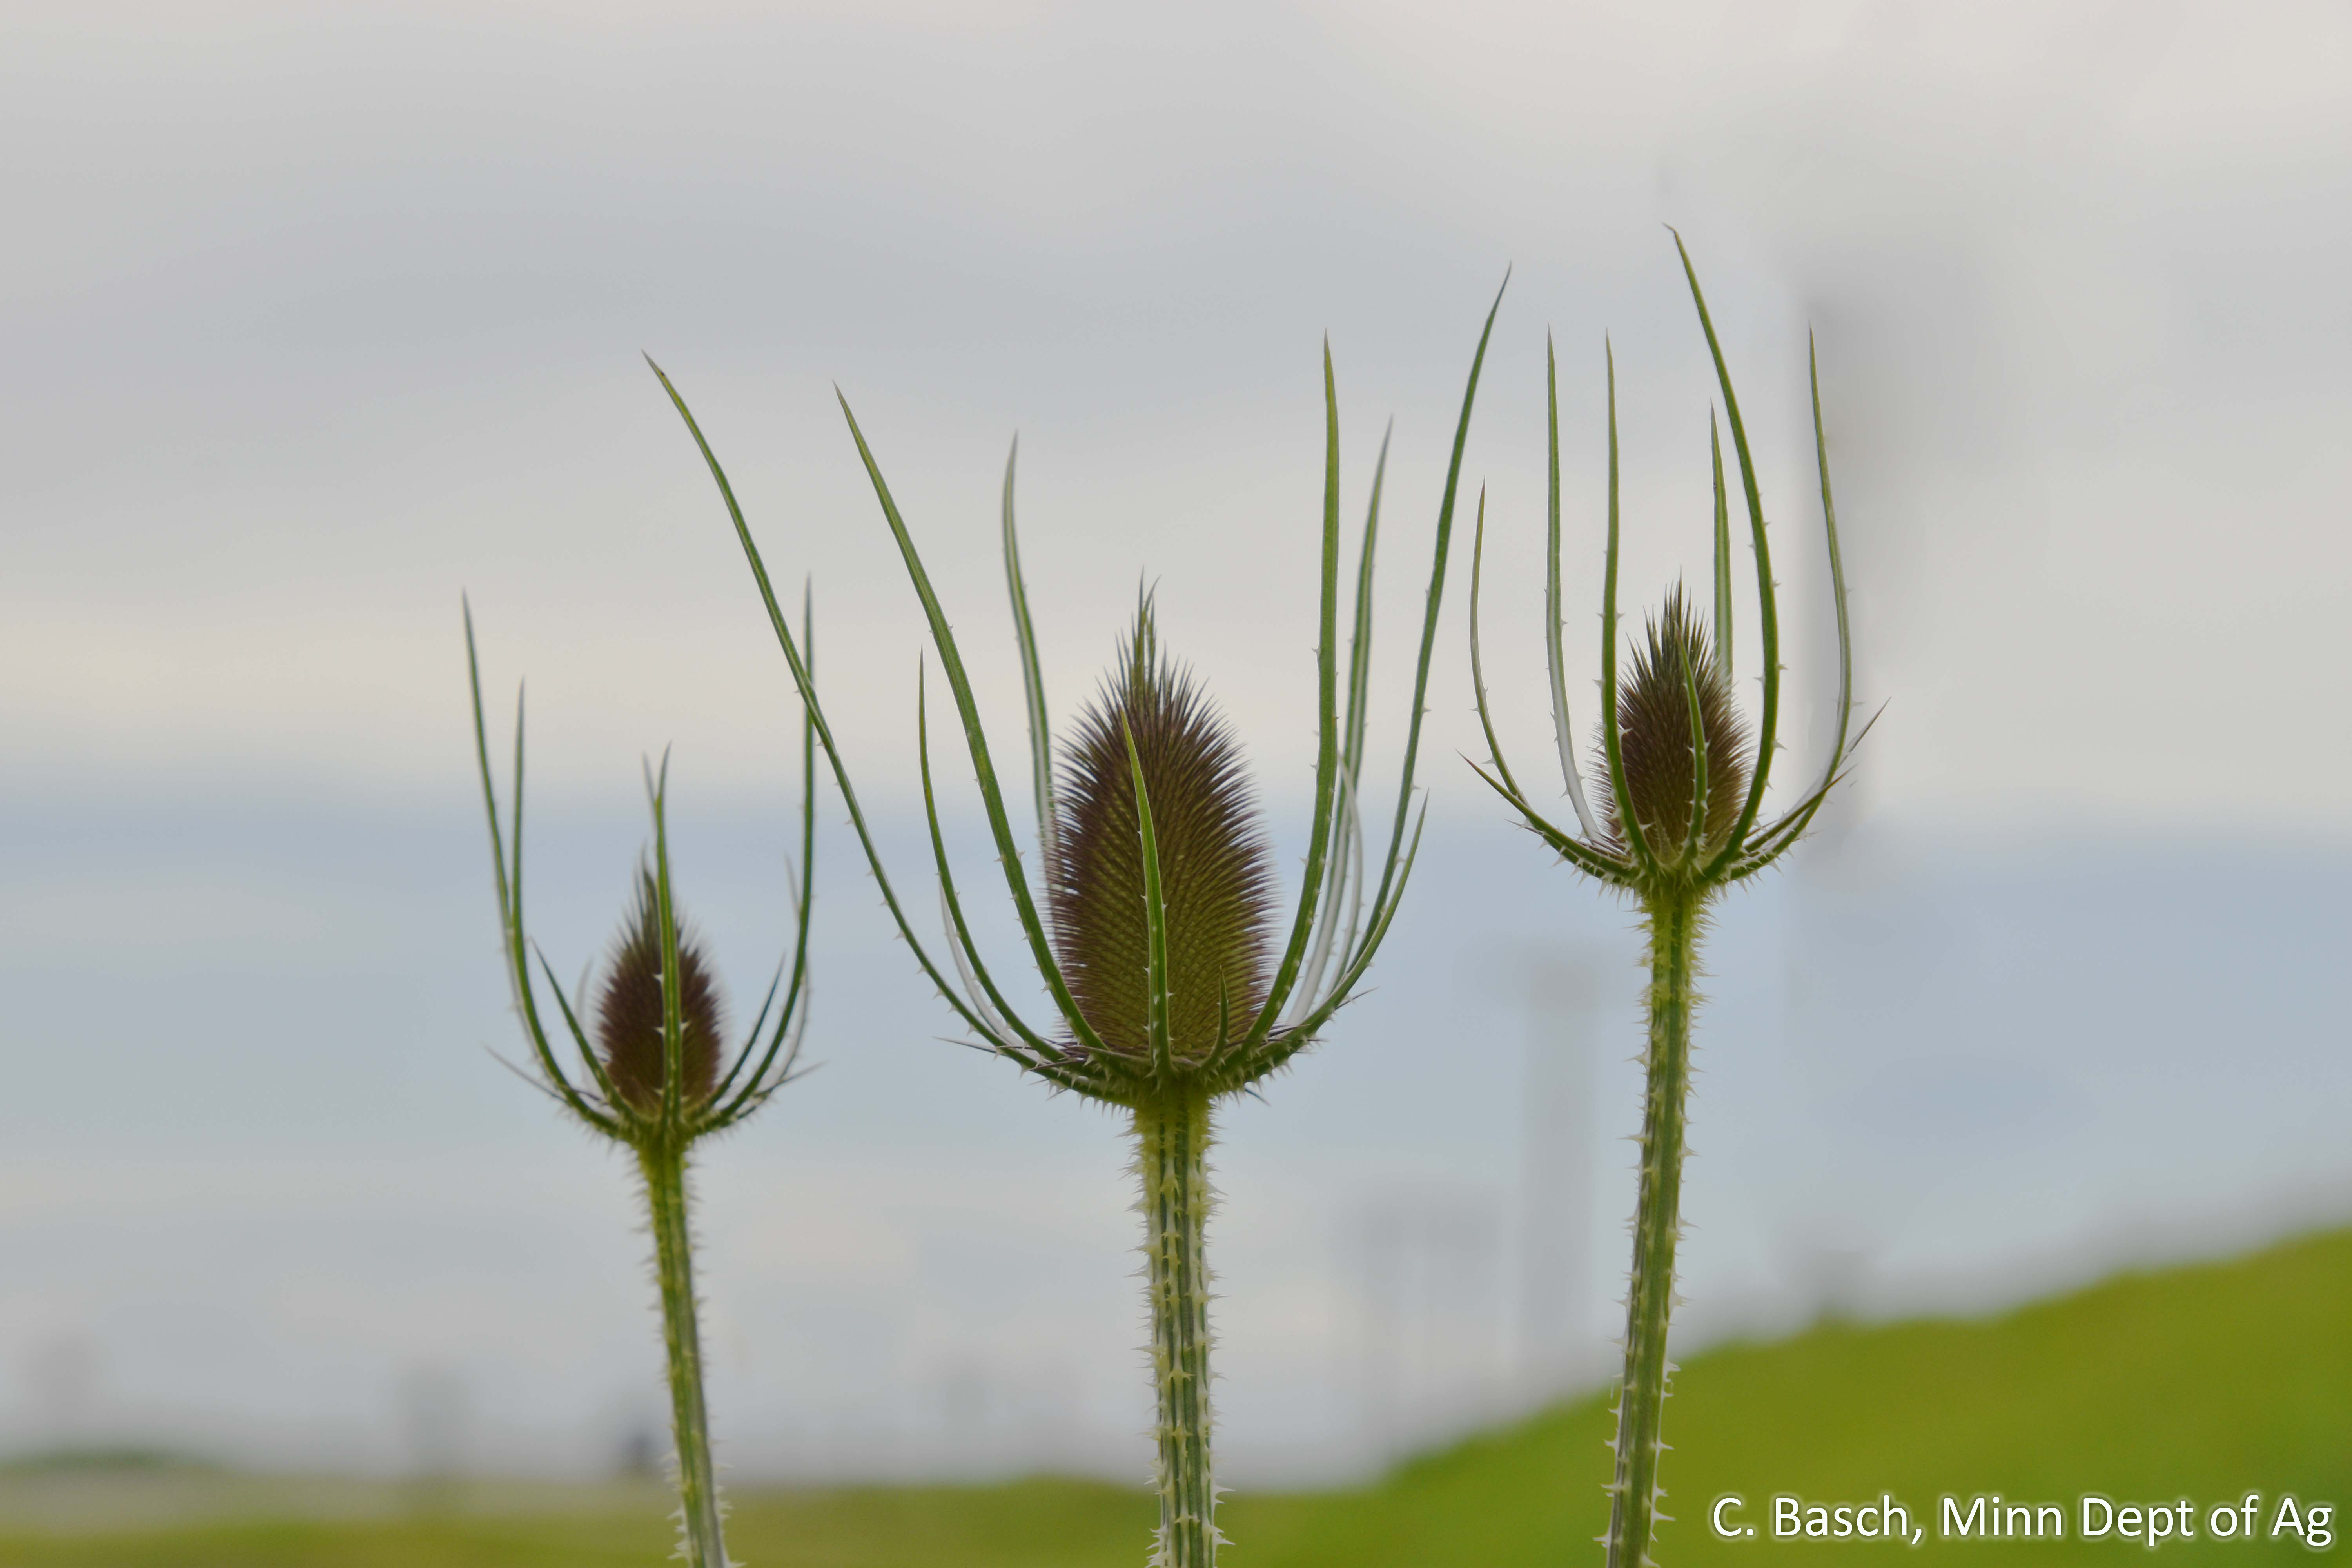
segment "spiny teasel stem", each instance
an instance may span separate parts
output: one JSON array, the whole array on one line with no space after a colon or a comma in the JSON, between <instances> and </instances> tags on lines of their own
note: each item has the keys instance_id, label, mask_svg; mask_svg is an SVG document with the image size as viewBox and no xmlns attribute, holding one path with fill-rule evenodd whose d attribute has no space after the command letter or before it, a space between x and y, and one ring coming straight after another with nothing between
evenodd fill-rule
<instances>
[{"instance_id":1,"label":"spiny teasel stem","mask_svg":"<svg viewBox=\"0 0 2352 1568\"><path fill-rule=\"evenodd\" d=\"M1211 1452L1212 1421L1205 1228L1212 1200L1204 1156L1212 1136L1207 1094L1180 1083L1138 1102L1134 1111L1146 1235L1147 1280L1158 1413L1157 1479L1161 1516L1153 1563L1169 1568L1213 1568L1220 1538L1214 1523L1215 1495Z\"/></svg>"},{"instance_id":2,"label":"spiny teasel stem","mask_svg":"<svg viewBox=\"0 0 2352 1568\"><path fill-rule=\"evenodd\" d=\"M649 1205L667 1354L681 1518L681 1556L690 1568L728 1568L702 1378L697 1303L693 1284L685 1151L647 1144L636 1150Z\"/></svg>"},{"instance_id":3,"label":"spiny teasel stem","mask_svg":"<svg viewBox=\"0 0 2352 1568\"><path fill-rule=\"evenodd\" d=\"M1656 1519L1662 1413L1670 1372L1666 1352L1677 1237L1696 952L1703 898L1696 892L1668 889L1644 899L1651 940L1646 1102L1619 1408L1612 1516L1607 1542L1607 1568L1643 1568L1653 1561L1649 1554Z\"/></svg>"}]
</instances>

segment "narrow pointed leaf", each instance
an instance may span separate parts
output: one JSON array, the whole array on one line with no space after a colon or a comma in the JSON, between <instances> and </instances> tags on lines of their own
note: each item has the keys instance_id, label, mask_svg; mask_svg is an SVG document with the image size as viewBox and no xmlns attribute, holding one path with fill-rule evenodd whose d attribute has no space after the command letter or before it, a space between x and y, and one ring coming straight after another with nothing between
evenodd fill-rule
<instances>
[{"instance_id":1,"label":"narrow pointed leaf","mask_svg":"<svg viewBox=\"0 0 2352 1568\"><path fill-rule=\"evenodd\" d=\"M1632 803L1624 763L1617 672L1617 610L1620 541L1619 457L1612 348L1604 343L1608 389L1607 405L1608 471L1607 527L1603 593L1601 685L1606 709L1602 722L1604 747L1619 826L1632 860L1645 873L1654 874L1659 868Z\"/></svg>"},{"instance_id":2,"label":"narrow pointed leaf","mask_svg":"<svg viewBox=\"0 0 2352 1568\"><path fill-rule=\"evenodd\" d=\"M1318 990L1334 952L1348 952L1356 942L1363 903L1363 832L1361 817L1361 777L1369 714L1369 689L1373 625L1372 595L1379 516L1393 421L1384 432L1376 462L1360 549L1351 633L1348 694L1336 808L1337 844L1330 856L1312 954L1291 999L1289 1023L1295 1024Z\"/></svg>"},{"instance_id":3,"label":"narrow pointed leaf","mask_svg":"<svg viewBox=\"0 0 2352 1568\"><path fill-rule=\"evenodd\" d=\"M1425 802L1397 868L1389 898L1375 907L1375 914L1363 943L1323 1000L1296 1028L1286 1031L1271 1050L1259 1049L1250 1075L1254 1079L1277 1069L1312 1040L1337 1010L1348 1001L1372 962L1394 919L1417 856L1426 818Z\"/></svg>"},{"instance_id":4,"label":"narrow pointed leaf","mask_svg":"<svg viewBox=\"0 0 2352 1568\"><path fill-rule=\"evenodd\" d=\"M845 397L837 397L864 466L926 616L933 641L953 694L1001 868L1021 926L1051 996L1080 1045L1090 1054L1105 1048L1078 1009L1056 962L1025 876L972 691L952 631L877 460Z\"/></svg>"},{"instance_id":5,"label":"narrow pointed leaf","mask_svg":"<svg viewBox=\"0 0 2352 1568\"><path fill-rule=\"evenodd\" d=\"M1749 445L1726 363L1693 266L1680 235L1671 228L1723 396L1750 523L1759 586L1759 620L1763 664L1761 709L1756 745L1756 761L1746 800L1731 834L1706 869L1711 876L1731 862L1742 849L1761 805L1776 747L1780 672L1776 592L1771 574L1769 541Z\"/></svg>"},{"instance_id":6,"label":"narrow pointed leaf","mask_svg":"<svg viewBox=\"0 0 2352 1568\"><path fill-rule=\"evenodd\" d=\"M927 820L943 902L950 920L950 943L959 969L968 984L975 979L994 1012L994 1018L1028 1046L1051 1058L1063 1054L1024 1023L996 986L978 952L956 893L953 876L938 815L928 747L927 700L919 666L919 775L922 789ZM964 1007L953 995L948 999L974 1028L989 1033L976 1009Z\"/></svg>"},{"instance_id":7,"label":"narrow pointed leaf","mask_svg":"<svg viewBox=\"0 0 2352 1568\"><path fill-rule=\"evenodd\" d=\"M1825 791L1843 761L1853 700L1852 652L1849 605L1828 463L1820 395L1817 355L1809 333L1809 376L1816 454L1839 647L1839 678L1835 734L1819 789Z\"/></svg>"},{"instance_id":8,"label":"narrow pointed leaf","mask_svg":"<svg viewBox=\"0 0 2352 1568\"><path fill-rule=\"evenodd\" d=\"M680 394L659 366L648 358L647 363L684 422L717 487L819 744L823 748L868 867L894 923L924 973L941 995L951 995L954 988L916 932L890 879L837 742L816 694L812 673L779 604L772 584L724 470Z\"/></svg>"},{"instance_id":9,"label":"narrow pointed leaf","mask_svg":"<svg viewBox=\"0 0 2352 1568\"><path fill-rule=\"evenodd\" d=\"M791 978L770 1044L737 1095L719 1114L730 1121L749 1112L751 1096L773 1071L777 1087L792 1075L807 1022L807 982L815 839L815 736L813 717L804 703L802 727L801 848L797 867L787 867L793 876L795 937L789 959ZM815 658L812 583L804 580L803 650L813 676ZM714 1092L714 1101L724 1100L738 1070L750 1059L761 1028L756 1023L727 1080ZM763 1003L760 1022L764 1023L768 1005ZM768 1000L772 1001L775 988L772 984Z\"/></svg>"},{"instance_id":10,"label":"narrow pointed leaf","mask_svg":"<svg viewBox=\"0 0 2352 1568\"><path fill-rule=\"evenodd\" d=\"M1547 332L1547 394L1549 473L1547 519L1545 647L1553 712L1555 740L1563 782L1586 841L1597 845L1603 837L1589 802L1577 759L1577 748L1566 684L1561 582L1561 468L1559 449L1556 363L1551 338Z\"/></svg>"},{"instance_id":11,"label":"narrow pointed leaf","mask_svg":"<svg viewBox=\"0 0 2352 1568\"><path fill-rule=\"evenodd\" d=\"M1034 804L1037 821L1041 857L1050 857L1055 819L1050 724L1042 679L1042 668L1020 559L1015 523L1014 488L1019 438L1015 437L1008 453L1002 494L1002 541L1008 590L1023 674L1026 719L1031 754Z\"/></svg>"},{"instance_id":12,"label":"narrow pointed leaf","mask_svg":"<svg viewBox=\"0 0 2352 1568\"><path fill-rule=\"evenodd\" d=\"M1468 603L1468 629L1475 705L1493 764L1511 796L1519 797L1523 794L1509 768L1492 721L1491 710L1483 676L1481 622L1485 492L1482 487L1475 520L1472 573Z\"/></svg>"},{"instance_id":13,"label":"narrow pointed leaf","mask_svg":"<svg viewBox=\"0 0 2352 1568\"><path fill-rule=\"evenodd\" d=\"M1473 763L1473 772L1524 818L1526 826L1578 868L1614 886L1629 885L1630 869L1546 820L1519 793Z\"/></svg>"},{"instance_id":14,"label":"narrow pointed leaf","mask_svg":"<svg viewBox=\"0 0 2352 1568\"><path fill-rule=\"evenodd\" d=\"M573 1101L585 1098L572 1092L559 1094L578 1113L587 1117L602 1130L617 1138L624 1135L618 1120L626 1120L630 1113L585 1033L543 952L540 952L533 951L548 981L564 1023L610 1116L602 1115ZM572 1087L566 1081L562 1089L569 1092Z\"/></svg>"},{"instance_id":15,"label":"narrow pointed leaf","mask_svg":"<svg viewBox=\"0 0 2352 1568\"><path fill-rule=\"evenodd\" d=\"M525 938L520 875L523 720L520 695L518 700L514 790L516 818L511 865L503 845L483 713L478 652L469 604L462 601L478 765L493 851L494 878L501 923L501 943L512 994L530 1045L551 1089L576 1114L601 1131L613 1131L604 1117L588 1104L562 1069L549 1042L538 1011Z\"/></svg>"},{"instance_id":16,"label":"narrow pointed leaf","mask_svg":"<svg viewBox=\"0 0 2352 1568\"><path fill-rule=\"evenodd\" d=\"M1325 869L1330 844L1339 768L1340 742L1336 700L1336 662L1339 514L1339 429L1332 362L1328 338L1322 353L1327 438L1320 558L1318 639L1317 648L1318 744L1314 813L1297 913L1265 998L1241 1050L1251 1053L1270 1036L1284 1010L1309 948L1324 889Z\"/></svg>"},{"instance_id":17,"label":"narrow pointed leaf","mask_svg":"<svg viewBox=\"0 0 2352 1568\"><path fill-rule=\"evenodd\" d=\"M1710 408L1710 446L1714 517L1714 542L1712 579L1714 631L1717 659L1727 680L1734 677L1733 601L1727 500L1719 436L1715 413Z\"/></svg>"},{"instance_id":18,"label":"narrow pointed leaf","mask_svg":"<svg viewBox=\"0 0 2352 1568\"><path fill-rule=\"evenodd\" d=\"M1399 852L1410 812L1418 746L1425 710L1428 679L1438 626L1459 482L1483 362L1509 277L1507 272L1486 318L1466 383L1453 441L1433 544L1432 568L1400 783L1395 818L1380 882L1370 902L1376 911L1389 905L1391 889L1400 876ZM1368 931L1356 956L1367 957L1378 943L1373 931ZM1360 975L1363 964L1351 963L1349 972Z\"/></svg>"}]
</instances>

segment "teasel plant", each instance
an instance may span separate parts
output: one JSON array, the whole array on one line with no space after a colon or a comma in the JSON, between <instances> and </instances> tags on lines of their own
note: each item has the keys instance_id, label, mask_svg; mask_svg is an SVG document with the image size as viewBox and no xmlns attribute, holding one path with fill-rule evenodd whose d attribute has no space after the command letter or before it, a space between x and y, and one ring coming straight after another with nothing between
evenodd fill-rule
<instances>
[{"instance_id":1,"label":"teasel plant","mask_svg":"<svg viewBox=\"0 0 2352 1568\"><path fill-rule=\"evenodd\" d=\"M950 973L917 931L880 857L798 646L725 473L676 387L662 380L709 466L887 908L916 960L978 1047L1004 1058L1045 1085L1106 1105L1130 1121L1136 1152L1156 1415L1157 1530L1151 1563L1170 1568L1211 1568L1223 1539L1215 1523L1206 1227L1213 1202L1206 1163L1216 1108L1289 1065L1355 992L1392 924L1421 841L1413 779L1465 446L1499 293L1486 316L1464 394L1440 508L1393 819L1375 855L1359 811L1369 713L1374 558L1388 442L1376 463L1357 564L1342 707L1339 626L1340 586L1339 421L1328 343L1324 349L1325 453L1317 655L1318 752L1313 814L1298 900L1276 952L1276 875L1235 739L1191 674L1160 651L1150 596L1143 595L1111 676L1062 741L1058 768L1014 524L1015 447L1007 460L1001 505L1001 541L1024 685L1041 892L1031 879L958 643L878 463L845 398L842 410L920 605L953 701L1013 910L1055 1018L1042 1026L1024 1019L975 944L949 858L932 777L923 679L918 681L919 763Z\"/></svg>"},{"instance_id":2,"label":"teasel plant","mask_svg":"<svg viewBox=\"0 0 2352 1568\"><path fill-rule=\"evenodd\" d=\"M1608 395L1607 530L1601 605L1600 775L1587 790L1567 699L1560 603L1560 478L1556 362L1547 342L1549 477L1547 510L1546 637L1555 746L1574 826L1557 826L1538 809L1504 759L1487 702L1478 628L1484 526L1483 495L1475 542L1469 620L1474 695L1493 766L1479 774L1568 865L1638 903L1648 935L1646 1089L1616 1434L1606 1562L1609 1568L1648 1566L1659 1512L1662 1413L1674 1367L1665 1355L1674 1290L1698 948L1711 909L1727 890L1773 866L1804 834L1847 767L1853 670L1847 597L1821 416L1817 361L1811 374L1814 445L1840 654L1834 738L1823 770L1779 816L1762 816L1780 717L1780 624L1767 530L1747 433L1719 342L1693 266L1677 233L1675 240L1716 374L1737 462L1755 563L1762 664L1760 710L1753 737L1735 699L1729 512L1719 436L1712 430L1714 565L1710 607L1698 607L1675 586L1648 622L1621 681L1618 619L1619 479L1613 352L1606 353Z\"/></svg>"},{"instance_id":3,"label":"teasel plant","mask_svg":"<svg viewBox=\"0 0 2352 1568\"><path fill-rule=\"evenodd\" d=\"M502 826L486 728L470 605L464 623L478 770L491 843L502 956L532 1066L514 1068L588 1130L630 1151L641 1177L652 1238L671 1403L682 1560L692 1568L728 1568L721 1502L709 1430L694 1268L688 1156L698 1142L739 1125L794 1078L808 1016L810 917L814 851L815 750L814 713L803 714L798 864L788 868L796 931L740 1045L727 1046L723 999L711 961L678 910L667 836L667 755L645 776L653 829L650 854L639 861L627 911L601 971L592 1007L584 973L578 1000L571 999L524 926L524 715L519 689L512 767L511 838ZM532 973L536 963L579 1065L568 1071L551 1041ZM813 620L804 596L802 640L814 658Z\"/></svg>"}]
</instances>

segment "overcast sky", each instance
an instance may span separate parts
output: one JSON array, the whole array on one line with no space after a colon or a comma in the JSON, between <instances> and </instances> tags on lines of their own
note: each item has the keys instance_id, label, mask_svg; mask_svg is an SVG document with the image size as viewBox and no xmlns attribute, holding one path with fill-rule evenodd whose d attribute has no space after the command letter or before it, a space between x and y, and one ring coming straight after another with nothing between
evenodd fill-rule
<instances>
[{"instance_id":1,"label":"overcast sky","mask_svg":"<svg viewBox=\"0 0 2352 1568\"><path fill-rule=\"evenodd\" d=\"M1497 693L1524 744L1544 740L1531 566L1540 539L1542 335L1560 344L1572 608L1598 604L1601 340L1615 335L1625 421L1631 599L1704 567L1706 365L1661 221L1682 227L1711 286L1758 441L1806 690L1819 691L1826 621L1801 395L1803 331L1819 331L1869 700L1892 700L1863 787L1902 813L2254 814L2284 829L2339 837L2347 742L2336 672L2347 580L2344 271L2352 258L2352 11L2317 1L2272 5L1221 5L1162 16L1041 5L13 7L1 66L12 242L0 266L10 459L0 487L0 703L11 792L352 791L446 799L463 787L455 598L473 593L497 685L534 675L548 785L624 800L640 751L676 740L686 772L740 794L774 778L782 678L706 480L636 353L671 368L734 468L777 572L815 574L845 727L881 790L909 751L917 625L829 390L854 399L1000 702L1012 677L991 526L1005 442L1023 433L1025 528L1057 708L1090 686L1140 573L1159 581L1172 644L1204 668L1280 791L1307 759L1319 339L1338 355L1351 513L1385 419L1397 418L1385 651L1401 647L1477 319L1512 266L1467 472L1493 488ZM1440 752L1471 749L1456 620L1437 674ZM1570 616L1576 668L1597 667L1591 620Z\"/></svg>"},{"instance_id":2,"label":"overcast sky","mask_svg":"<svg viewBox=\"0 0 2352 1568\"><path fill-rule=\"evenodd\" d=\"M1509 268L1465 468L1489 495L1487 670L1523 777L1548 755L1538 570L1546 332L1560 372L1571 671L1580 728L1597 710L1603 349L1614 344L1625 464L1628 609L1704 575L1706 418L1717 392L1664 224L1679 227L1709 289L1756 445L1789 630L1791 748L1817 756L1832 673L1804 349L1816 337L1853 585L1860 700L1886 710L1853 784L1849 854L1810 846L1788 880L1728 906L1714 952L1687 1256L1693 1332L1784 1326L1823 1304L1978 1306L2119 1258L2342 1215L2343 618L2352 609L2352 11L2346 4L17 4L0 21L0 1050L27 1065L0 1114L0 1358L108 1367L96 1407L220 1432L281 1459L390 1453L388 1390L419 1369L457 1368L509 1461L599 1464L654 1384L629 1195L619 1167L562 1126L478 1047L509 1048L471 776L458 595L470 593L499 724L529 678L535 803L547 808L534 911L567 969L596 950L640 835L638 760L675 742L680 854L738 991L780 937L789 683L707 475L639 355L651 353L730 463L772 569L814 582L833 719L893 846L907 848L919 623L833 395L856 405L964 638L1003 757L1019 755L995 507L1008 441L1019 434L1024 552L1056 716L1091 690L1142 581L1157 583L1164 637L1233 716L1293 867L1313 733L1314 579L1327 333L1337 365L1351 521L1395 419L1381 560L1376 750L1399 732L1446 448L1478 325ZM752 1468L953 1465L953 1445L1135 1475L1142 1419L1118 1129L933 1037L946 1026L883 928L851 850L829 836L814 1053L829 1064L708 1164L717 1401ZM1634 1032L1626 913L1574 884L1496 818L1456 754L1480 755L1463 642L1469 494L1456 536L1422 774L1436 805L1428 864L1370 996L1265 1104L1238 1109L1220 1222L1231 1451L1260 1474L1319 1475L1374 1458L1366 1225L1485 1237L1475 1258L1428 1265L1481 1280L1393 1331L1429 1344L1511 1345L1540 1111L1588 1172L1586 1311L1596 1345L1629 1204ZM67 1420L21 1378L0 1443ZM1496 1364L1415 1366L1428 1388L1493 1388ZM1589 1053L1591 1076L1538 1091L1545 1051ZM1752 583L1738 602L1742 676L1753 676Z\"/></svg>"}]
</instances>

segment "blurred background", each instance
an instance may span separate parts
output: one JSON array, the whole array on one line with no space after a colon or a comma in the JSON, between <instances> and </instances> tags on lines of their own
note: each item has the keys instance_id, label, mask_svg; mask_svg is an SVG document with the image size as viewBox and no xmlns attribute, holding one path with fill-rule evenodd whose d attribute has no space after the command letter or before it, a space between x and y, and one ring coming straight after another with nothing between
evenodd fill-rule
<instances>
[{"instance_id":1,"label":"blurred background","mask_svg":"<svg viewBox=\"0 0 2352 1568\"><path fill-rule=\"evenodd\" d=\"M1360 516L1383 427L1394 421L1384 523L1373 750L1391 779L1451 424L1481 318L1509 269L1464 471L1488 487L1486 662L1506 742L1524 779L1550 746L1540 638L1547 333L1557 345L1572 692L1590 725L1604 465L1601 353L1619 375L1628 525L1626 593L1653 604L1679 574L1704 578L1713 386L1664 222L1688 240L1757 445L1790 631L1788 772L1817 769L1835 696L1807 401L1807 335L1816 341L1855 618L1858 700L1885 705L1837 812L1783 872L1726 903L1708 952L1678 1345L1782 1334L1819 1321L1986 1313L2120 1268L2230 1254L2352 1217L2344 616L2352 609L2352 14L2341 1L1933 6L1910 0L1790 4L1212 3L1155 11L1044 0L200 6L18 3L0 23L0 1450L20 1457L139 1448L301 1471L585 1479L657 1468L667 1456L654 1329L631 1177L496 1059L520 1049L508 1013L467 727L458 594L471 595L497 732L526 676L530 692L532 924L560 973L589 963L617 927L645 832L639 759L670 746L681 893L741 1013L787 937L796 714L781 661L707 476L638 353L676 377L727 463L780 578L814 576L827 703L902 880L920 888L913 690L921 640L910 595L833 399L855 406L941 585L1004 756L1018 756L1018 668L995 554L997 489L1010 439L1050 702L1066 718L1094 689L1140 580L1232 718L1295 878L1311 782L1320 353L1327 333L1345 426L1346 511ZM1513 829L1462 759L1482 759L1465 662L1466 512L1457 538L1420 777L1432 809L1416 885L1373 977L1297 1071L1233 1109L1214 1236L1227 1477L1248 1487L1325 1485L1598 1384L1608 1375L1638 1100L1637 934L1623 909ZM1140 1314L1120 1128L940 1037L953 1032L893 936L828 792L809 1056L823 1067L700 1163L712 1397L724 1454L740 1478L984 1480L1043 1468L1139 1481L1150 1468ZM963 879L985 889L989 858L961 765L948 773ZM1758 668L1752 592L1738 605L1743 675Z\"/></svg>"}]
</instances>

